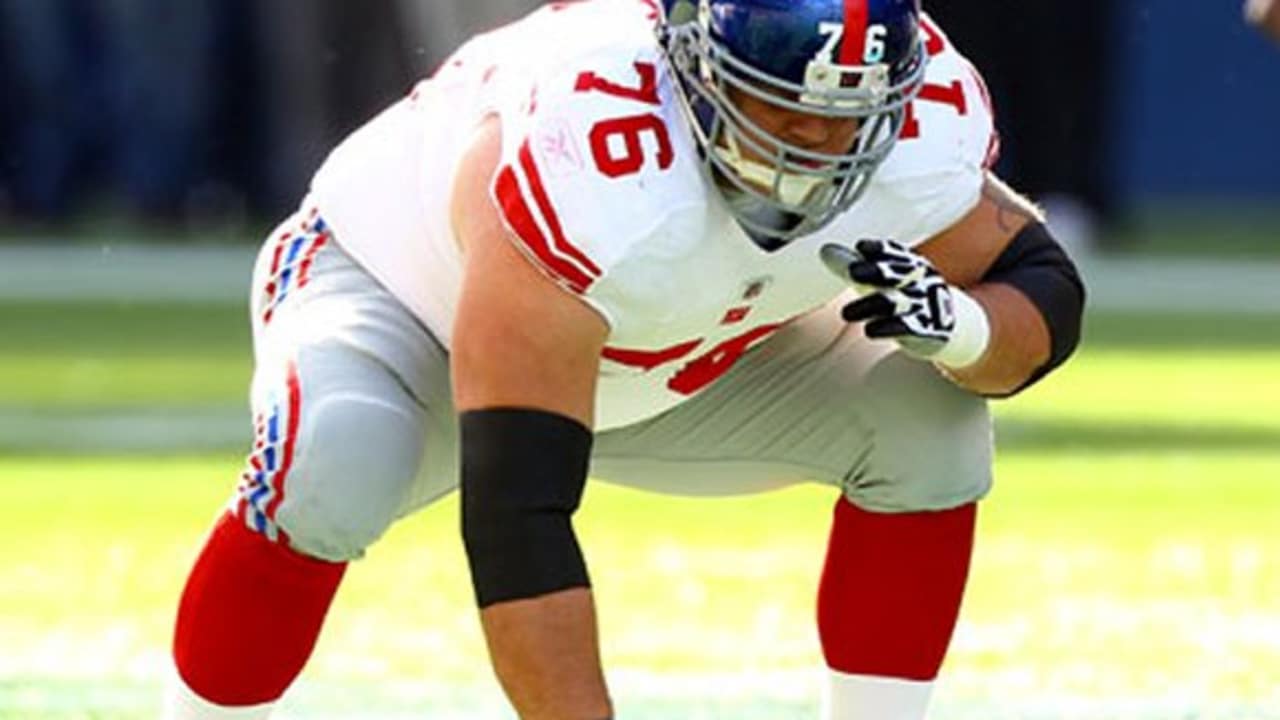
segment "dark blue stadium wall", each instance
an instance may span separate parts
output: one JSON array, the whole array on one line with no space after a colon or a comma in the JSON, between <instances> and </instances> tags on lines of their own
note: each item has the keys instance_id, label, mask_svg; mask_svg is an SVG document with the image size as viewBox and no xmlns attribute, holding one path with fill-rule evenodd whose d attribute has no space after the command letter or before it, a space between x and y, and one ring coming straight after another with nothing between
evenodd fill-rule
<instances>
[{"instance_id":1,"label":"dark blue stadium wall","mask_svg":"<svg viewBox=\"0 0 1280 720\"><path fill-rule=\"evenodd\" d=\"M1143 203L1195 198L1231 199L1280 204L1280 49L1242 21L1239 0L1151 0L1126 4L1122 44L1118 55L1126 69L1117 83L1116 116L1119 141L1113 166L1119 188L1128 198Z\"/></svg>"}]
</instances>

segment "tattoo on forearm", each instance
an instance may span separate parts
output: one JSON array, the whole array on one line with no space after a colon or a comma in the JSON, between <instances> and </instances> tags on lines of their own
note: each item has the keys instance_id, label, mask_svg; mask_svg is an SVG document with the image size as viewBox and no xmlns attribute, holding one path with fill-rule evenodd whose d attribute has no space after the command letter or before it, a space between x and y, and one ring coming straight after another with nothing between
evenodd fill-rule
<instances>
[{"instance_id":1,"label":"tattoo on forearm","mask_svg":"<svg viewBox=\"0 0 1280 720\"><path fill-rule=\"evenodd\" d=\"M997 207L997 223L1001 230L1011 233L1024 222L1043 222L1043 215L1031 202L1015 192L997 178L988 175L983 184L982 194Z\"/></svg>"}]
</instances>

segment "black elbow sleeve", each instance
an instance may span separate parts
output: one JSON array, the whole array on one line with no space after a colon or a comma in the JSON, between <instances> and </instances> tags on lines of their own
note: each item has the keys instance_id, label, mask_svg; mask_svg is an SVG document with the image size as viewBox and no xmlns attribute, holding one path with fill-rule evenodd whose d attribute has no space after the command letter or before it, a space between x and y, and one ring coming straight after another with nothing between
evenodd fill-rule
<instances>
[{"instance_id":1,"label":"black elbow sleeve","mask_svg":"<svg viewBox=\"0 0 1280 720\"><path fill-rule=\"evenodd\" d=\"M1018 289L1034 304L1044 318L1050 334L1051 346L1049 358L1016 392L1029 386L1063 363L1074 351L1079 344L1086 294L1083 282L1076 267L1059 244L1055 241L1044 224L1037 222L1028 225L1013 239L984 276L983 281L1008 284Z\"/></svg>"},{"instance_id":2,"label":"black elbow sleeve","mask_svg":"<svg viewBox=\"0 0 1280 720\"><path fill-rule=\"evenodd\" d=\"M535 597L573 587L590 586L585 563L570 521L580 502L588 470L592 438L591 431L573 419L544 411L506 408L465 411L460 415L461 468L461 529L478 605L482 608L500 602Z\"/></svg>"}]
</instances>

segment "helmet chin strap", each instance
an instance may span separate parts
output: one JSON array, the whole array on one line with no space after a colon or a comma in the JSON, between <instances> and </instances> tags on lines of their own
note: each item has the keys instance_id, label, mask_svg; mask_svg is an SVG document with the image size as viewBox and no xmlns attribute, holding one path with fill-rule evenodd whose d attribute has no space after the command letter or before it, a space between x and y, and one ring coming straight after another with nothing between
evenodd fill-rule
<instances>
[{"instance_id":1,"label":"helmet chin strap","mask_svg":"<svg viewBox=\"0 0 1280 720\"><path fill-rule=\"evenodd\" d=\"M776 184L780 201L790 206L801 206L822 183L825 179L781 172L772 167L745 157L735 135L730 132L721 132L721 142L715 142L714 151L722 160L736 171L742 179L767 192L772 192Z\"/></svg>"}]
</instances>

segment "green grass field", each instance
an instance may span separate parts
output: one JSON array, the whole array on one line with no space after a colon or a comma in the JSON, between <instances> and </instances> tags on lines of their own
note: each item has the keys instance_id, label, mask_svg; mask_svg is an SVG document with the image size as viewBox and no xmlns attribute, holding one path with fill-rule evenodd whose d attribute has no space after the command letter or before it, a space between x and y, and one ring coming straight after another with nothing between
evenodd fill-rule
<instances>
[{"instance_id":1,"label":"green grass field","mask_svg":"<svg viewBox=\"0 0 1280 720\"><path fill-rule=\"evenodd\" d=\"M1280 317L1094 315L1078 360L1035 390L999 407L997 487L982 509L978 552L961 625L934 705L933 718L1280 719ZM243 405L249 366L243 308L213 306L0 304L0 718L154 718L175 598L202 534L230 490L240 462L236 448L139 454L102 452L89 437L59 439L57 453L11 439L26 417L51 421L143 411L162 419L213 408L233 412ZM675 499L593 484L578 522L598 590L607 664L622 718L801 718L815 715L820 657L810 616L832 494L816 486L726 501ZM351 571L310 668L284 706L284 717L507 718L486 663L456 531L456 504L448 500L400 524Z\"/></svg>"}]
</instances>

